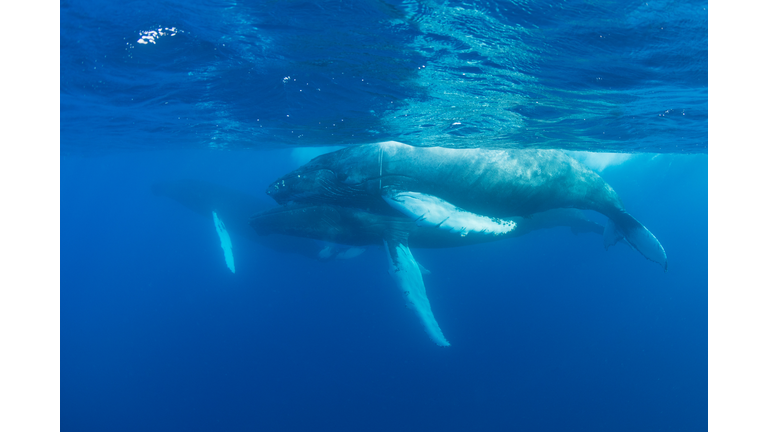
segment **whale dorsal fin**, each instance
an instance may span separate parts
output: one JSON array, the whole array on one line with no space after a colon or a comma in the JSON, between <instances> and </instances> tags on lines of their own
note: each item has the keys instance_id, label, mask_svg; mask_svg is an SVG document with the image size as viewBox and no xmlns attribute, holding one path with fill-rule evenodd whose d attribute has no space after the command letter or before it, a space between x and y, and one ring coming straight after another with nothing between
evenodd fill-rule
<instances>
[{"instance_id":1,"label":"whale dorsal fin","mask_svg":"<svg viewBox=\"0 0 768 432\"><path fill-rule=\"evenodd\" d=\"M431 310L419 264L415 260L407 244L407 237L400 235L387 235L384 240L384 244L389 260L389 272L399 287L406 301L406 306L414 311L422 323L425 330L434 343L440 346L451 346L443 334Z\"/></svg>"},{"instance_id":2,"label":"whale dorsal fin","mask_svg":"<svg viewBox=\"0 0 768 432\"><path fill-rule=\"evenodd\" d=\"M492 235L500 235L508 233L516 228L516 223L512 221L475 214L464 210L446 201L434 196L417 192L411 192L391 190L382 196L389 205L417 222L421 226L432 226L465 236L470 232L475 232Z\"/></svg>"}]
</instances>

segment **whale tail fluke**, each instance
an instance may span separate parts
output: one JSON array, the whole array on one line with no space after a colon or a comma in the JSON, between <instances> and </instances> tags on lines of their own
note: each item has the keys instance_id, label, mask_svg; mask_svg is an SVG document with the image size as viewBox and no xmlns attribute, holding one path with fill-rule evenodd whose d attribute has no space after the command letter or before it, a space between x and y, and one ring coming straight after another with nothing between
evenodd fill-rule
<instances>
[{"instance_id":1,"label":"whale tail fluke","mask_svg":"<svg viewBox=\"0 0 768 432\"><path fill-rule=\"evenodd\" d=\"M648 259L661 265L667 271L667 255L662 245L650 231L632 216L625 212L621 212L611 216L605 227L604 232L604 245L606 249L615 244L623 238L636 250Z\"/></svg>"}]
</instances>

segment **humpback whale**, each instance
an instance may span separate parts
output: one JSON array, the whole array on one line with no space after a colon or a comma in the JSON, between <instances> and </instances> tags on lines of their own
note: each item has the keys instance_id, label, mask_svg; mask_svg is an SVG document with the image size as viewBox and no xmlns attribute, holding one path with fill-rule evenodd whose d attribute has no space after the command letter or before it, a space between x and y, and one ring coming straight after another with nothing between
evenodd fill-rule
<instances>
[{"instance_id":1,"label":"humpback whale","mask_svg":"<svg viewBox=\"0 0 768 432\"><path fill-rule=\"evenodd\" d=\"M512 235L518 227L515 217L531 218L534 214L559 209L595 210L609 218L603 232L604 247L608 248L622 239L645 257L667 269L667 256L662 245L650 231L626 211L616 192L601 177L561 151L526 149L453 149L438 147L417 147L393 141L349 147L319 156L269 185L266 191L278 204L302 203L311 205L328 204L355 209L384 217L404 216L432 235L494 239ZM418 264L408 248L416 229L404 229L400 220L382 231L383 243L389 254L390 272L406 299L408 306L414 309L428 335L439 346L449 346L431 310Z\"/></svg>"},{"instance_id":2,"label":"humpback whale","mask_svg":"<svg viewBox=\"0 0 768 432\"><path fill-rule=\"evenodd\" d=\"M623 239L646 258L667 268L667 256L661 244L650 231L626 211L618 195L601 177L560 150L511 149L502 150L480 149L453 149L438 147L417 147L391 141L383 143L355 146L322 155L273 182L265 191L280 204L289 202L326 203L359 208L378 213L406 215L422 223L450 230L460 235L475 231L493 235L504 233L506 221L515 216L528 217L533 214L559 208L573 208L598 211L610 219L604 230L604 244L606 248ZM466 215L476 215L474 221Z\"/></svg>"}]
</instances>

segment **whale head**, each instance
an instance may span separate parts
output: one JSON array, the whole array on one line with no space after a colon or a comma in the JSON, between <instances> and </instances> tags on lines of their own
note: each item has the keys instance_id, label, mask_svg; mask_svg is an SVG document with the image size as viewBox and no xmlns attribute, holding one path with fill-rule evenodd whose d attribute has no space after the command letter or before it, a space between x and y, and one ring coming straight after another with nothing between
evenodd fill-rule
<instances>
[{"instance_id":1,"label":"whale head","mask_svg":"<svg viewBox=\"0 0 768 432\"><path fill-rule=\"evenodd\" d=\"M343 149L316 157L306 164L281 177L269 185L266 191L278 204L285 204L291 202L347 204L368 196L367 190L372 171L378 172L378 167L374 170L365 154L370 151L364 146L357 146Z\"/></svg>"},{"instance_id":2,"label":"whale head","mask_svg":"<svg viewBox=\"0 0 768 432\"><path fill-rule=\"evenodd\" d=\"M311 170L307 171L299 169L279 178L268 186L266 193L274 199L278 204L286 204L294 201L311 202L317 201L325 191L329 192L337 189L338 180L332 171L325 169Z\"/></svg>"}]
</instances>

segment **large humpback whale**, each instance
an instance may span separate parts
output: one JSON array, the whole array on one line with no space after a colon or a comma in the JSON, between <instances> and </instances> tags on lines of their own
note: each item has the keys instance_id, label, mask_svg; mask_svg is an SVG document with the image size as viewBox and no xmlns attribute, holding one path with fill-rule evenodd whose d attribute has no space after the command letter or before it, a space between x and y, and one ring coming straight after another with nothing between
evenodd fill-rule
<instances>
[{"instance_id":1,"label":"large humpback whale","mask_svg":"<svg viewBox=\"0 0 768 432\"><path fill-rule=\"evenodd\" d=\"M662 245L648 229L626 212L618 195L601 177L561 151L551 150L510 149L506 150L429 148L415 147L394 141L351 147L322 155L277 180L265 191L279 203L331 204L360 210L381 216L407 216L418 226L432 229L432 233L444 231L460 238L469 236L493 238L512 235L517 227L514 217L530 217L535 214L561 208L573 208L598 211L609 218L603 234L605 248L623 239L646 258L667 268L667 257ZM414 230L397 228L383 230L383 242L388 252L391 274L406 298L407 305L415 310L431 339L440 346L449 346L433 315L418 264L409 250L409 242Z\"/></svg>"},{"instance_id":2,"label":"large humpback whale","mask_svg":"<svg viewBox=\"0 0 768 432\"><path fill-rule=\"evenodd\" d=\"M320 156L282 177L268 187L267 193L279 203L291 202L326 203L359 208L382 214L400 213L426 224L437 226L464 235L471 231L494 234L502 234L514 228L504 224L509 218L517 216L525 217L556 208L575 208L600 212L609 218L604 234L604 243L607 248L623 238L646 258L667 268L667 257L662 245L648 229L626 212L618 195L601 177L561 151L553 150L511 149L506 150L429 148L417 147L395 142L386 142L347 148Z\"/></svg>"}]
</instances>

